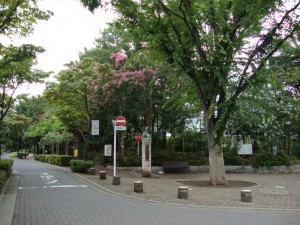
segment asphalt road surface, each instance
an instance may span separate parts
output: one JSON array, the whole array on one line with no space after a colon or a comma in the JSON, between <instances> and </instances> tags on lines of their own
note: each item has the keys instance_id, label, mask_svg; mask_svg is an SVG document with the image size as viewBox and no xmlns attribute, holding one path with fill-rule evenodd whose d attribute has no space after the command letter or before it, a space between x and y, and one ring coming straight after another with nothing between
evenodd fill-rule
<instances>
[{"instance_id":1,"label":"asphalt road surface","mask_svg":"<svg viewBox=\"0 0 300 225\"><path fill-rule=\"evenodd\" d=\"M14 166L14 170L19 172L20 176L12 224L15 225L195 225L300 225L300 215L299 211L283 210L260 210L232 208L225 208L185 207L168 204L150 203L112 195L82 182L75 178L67 172L56 167L46 164L28 160L15 159Z\"/></svg>"}]
</instances>

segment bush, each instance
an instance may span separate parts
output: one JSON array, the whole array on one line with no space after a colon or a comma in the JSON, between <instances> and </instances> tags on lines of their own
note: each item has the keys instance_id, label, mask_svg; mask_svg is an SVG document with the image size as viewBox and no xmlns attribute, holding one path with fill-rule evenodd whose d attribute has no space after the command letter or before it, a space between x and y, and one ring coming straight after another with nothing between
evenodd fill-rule
<instances>
[{"instance_id":1,"label":"bush","mask_svg":"<svg viewBox=\"0 0 300 225\"><path fill-rule=\"evenodd\" d=\"M74 157L70 155L58 155L57 157L56 155L55 161L55 165L62 166L70 166L70 161L74 159Z\"/></svg>"},{"instance_id":2,"label":"bush","mask_svg":"<svg viewBox=\"0 0 300 225\"><path fill-rule=\"evenodd\" d=\"M0 170L1 170L5 171L6 175L6 177L9 177L12 172L12 170L13 160L11 159L1 159L0 162Z\"/></svg>"},{"instance_id":3,"label":"bush","mask_svg":"<svg viewBox=\"0 0 300 225\"><path fill-rule=\"evenodd\" d=\"M76 160L71 160L70 163L70 167L72 171L72 172L87 173L89 168L91 168L93 164L93 161Z\"/></svg>"},{"instance_id":4,"label":"bush","mask_svg":"<svg viewBox=\"0 0 300 225\"><path fill-rule=\"evenodd\" d=\"M17 156L17 152L13 152L9 154L9 157L14 158L18 157Z\"/></svg>"},{"instance_id":5,"label":"bush","mask_svg":"<svg viewBox=\"0 0 300 225\"><path fill-rule=\"evenodd\" d=\"M41 155L35 155L34 158L36 161L39 161Z\"/></svg>"},{"instance_id":6,"label":"bush","mask_svg":"<svg viewBox=\"0 0 300 225\"><path fill-rule=\"evenodd\" d=\"M276 156L269 152L259 152L254 156L253 161L253 167L257 168L260 167L266 166L269 168L272 166L287 165L291 165L290 160L288 156L286 154L279 152Z\"/></svg>"},{"instance_id":7,"label":"bush","mask_svg":"<svg viewBox=\"0 0 300 225\"><path fill-rule=\"evenodd\" d=\"M46 162L54 165L63 166L70 166L70 160L71 160L75 157L68 155L46 155L40 154L35 156L35 160L42 162Z\"/></svg>"},{"instance_id":8,"label":"bush","mask_svg":"<svg viewBox=\"0 0 300 225\"><path fill-rule=\"evenodd\" d=\"M119 166L126 167L133 167L138 166L138 159L136 153L135 155L131 154L133 155L125 156L123 160L121 156L118 161Z\"/></svg>"},{"instance_id":9,"label":"bush","mask_svg":"<svg viewBox=\"0 0 300 225\"><path fill-rule=\"evenodd\" d=\"M224 161L225 165L242 165L244 164L243 159L243 158L236 153L234 152L227 152L229 153L224 153Z\"/></svg>"},{"instance_id":10,"label":"bush","mask_svg":"<svg viewBox=\"0 0 300 225\"><path fill-rule=\"evenodd\" d=\"M47 162L46 157L48 155L42 154L38 156L39 161L42 162Z\"/></svg>"},{"instance_id":11,"label":"bush","mask_svg":"<svg viewBox=\"0 0 300 225\"><path fill-rule=\"evenodd\" d=\"M2 188L7 178L6 175L6 171L2 170L0 170L0 193L1 193Z\"/></svg>"}]
</instances>

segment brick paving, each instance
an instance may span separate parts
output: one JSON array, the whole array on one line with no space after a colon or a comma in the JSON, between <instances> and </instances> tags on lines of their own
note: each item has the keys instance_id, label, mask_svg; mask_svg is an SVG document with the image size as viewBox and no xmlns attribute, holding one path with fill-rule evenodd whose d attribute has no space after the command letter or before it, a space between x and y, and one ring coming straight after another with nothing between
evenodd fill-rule
<instances>
[{"instance_id":1,"label":"brick paving","mask_svg":"<svg viewBox=\"0 0 300 225\"><path fill-rule=\"evenodd\" d=\"M187 205L221 207L255 208L276 209L283 209L300 210L300 173L280 174L227 174L227 179L234 181L254 182L256 185L248 187L206 187L189 186L189 197L187 200L177 199L178 187L184 185L180 181L206 181L209 179L208 174L192 173L184 173L180 174L174 173L160 175L156 174L152 174L152 178L143 178L139 172L127 170L117 171L117 176L121 176L121 185L112 185L112 170L101 167L97 167L97 171L106 169L108 175L106 180L100 180L98 174L94 175L77 175L87 180L108 191L122 195L147 200ZM252 190L253 199L253 203L242 203L240 197L240 192L244 189L248 189ZM134 181L143 181L144 193L139 193L133 192Z\"/></svg>"},{"instance_id":2,"label":"brick paving","mask_svg":"<svg viewBox=\"0 0 300 225\"><path fill-rule=\"evenodd\" d=\"M228 174L228 180L243 180L257 183L257 185L250 188L253 192L253 203L240 203L240 188L232 188L190 187L188 200L177 199L177 188L182 184L177 181L188 180L208 180L208 174L167 174L161 175L153 174L151 178L142 178L140 172L130 171L117 171L117 176L121 176L121 185L112 185L112 171L108 170L107 180L100 180L98 172L96 175L69 174L69 168L60 169L49 165L27 160L16 160L15 168L21 172L12 225L99 225L187 225L268 225L299 225L300 218L299 199L300 174L274 175L252 174ZM141 179L144 183L144 193L133 193L133 182ZM100 167L97 171L105 169Z\"/></svg>"}]
</instances>

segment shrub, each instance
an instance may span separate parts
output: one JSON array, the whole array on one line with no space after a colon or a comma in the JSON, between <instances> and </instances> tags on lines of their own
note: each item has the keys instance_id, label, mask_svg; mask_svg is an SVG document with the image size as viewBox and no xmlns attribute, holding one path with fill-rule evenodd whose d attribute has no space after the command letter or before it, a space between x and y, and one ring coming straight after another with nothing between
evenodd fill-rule
<instances>
[{"instance_id":1,"label":"shrub","mask_svg":"<svg viewBox=\"0 0 300 225\"><path fill-rule=\"evenodd\" d=\"M41 154L39 155L35 155L35 160L42 162L46 162L54 165L63 166L70 166L70 160L71 160L75 157L68 155L45 155Z\"/></svg>"},{"instance_id":2,"label":"shrub","mask_svg":"<svg viewBox=\"0 0 300 225\"><path fill-rule=\"evenodd\" d=\"M230 153L225 153L224 155L224 159L225 165L243 165L244 161L243 163L243 158L240 156L236 154L238 153L232 152L228 152Z\"/></svg>"},{"instance_id":3,"label":"shrub","mask_svg":"<svg viewBox=\"0 0 300 225\"><path fill-rule=\"evenodd\" d=\"M70 167L72 171L72 172L87 173L89 168L91 168L93 164L93 161L76 160L71 160L70 163Z\"/></svg>"},{"instance_id":4,"label":"shrub","mask_svg":"<svg viewBox=\"0 0 300 225\"><path fill-rule=\"evenodd\" d=\"M279 152L276 156L269 152L259 152L254 156L253 161L253 167L257 168L260 167L267 166L268 168L272 166L287 165L291 165L290 160L288 156L286 154Z\"/></svg>"},{"instance_id":5,"label":"shrub","mask_svg":"<svg viewBox=\"0 0 300 225\"><path fill-rule=\"evenodd\" d=\"M6 175L6 177L9 177L12 172L12 170L13 160L11 159L1 159L0 162L0 170L1 170L5 171Z\"/></svg>"},{"instance_id":6,"label":"shrub","mask_svg":"<svg viewBox=\"0 0 300 225\"><path fill-rule=\"evenodd\" d=\"M55 158L55 165L62 166L70 166L70 161L74 159L74 157L69 155L56 155Z\"/></svg>"},{"instance_id":7,"label":"shrub","mask_svg":"<svg viewBox=\"0 0 300 225\"><path fill-rule=\"evenodd\" d=\"M6 175L6 171L2 170L0 170L0 193L1 193L2 188L7 178Z\"/></svg>"},{"instance_id":8,"label":"shrub","mask_svg":"<svg viewBox=\"0 0 300 225\"><path fill-rule=\"evenodd\" d=\"M40 162L48 162L46 160L46 156L48 155L42 154L41 155L40 154L38 158Z\"/></svg>"},{"instance_id":9,"label":"shrub","mask_svg":"<svg viewBox=\"0 0 300 225\"><path fill-rule=\"evenodd\" d=\"M278 160L278 165L287 165L287 166L291 165L290 159L288 155L284 153L280 152L276 155L277 162Z\"/></svg>"},{"instance_id":10,"label":"shrub","mask_svg":"<svg viewBox=\"0 0 300 225\"><path fill-rule=\"evenodd\" d=\"M9 157L14 158L18 157L17 156L17 152L13 152L9 154Z\"/></svg>"},{"instance_id":11,"label":"shrub","mask_svg":"<svg viewBox=\"0 0 300 225\"><path fill-rule=\"evenodd\" d=\"M133 167L138 166L138 159L136 153L135 155L131 154L133 155L125 156L123 160L121 156L118 161L119 166L129 167Z\"/></svg>"}]
</instances>

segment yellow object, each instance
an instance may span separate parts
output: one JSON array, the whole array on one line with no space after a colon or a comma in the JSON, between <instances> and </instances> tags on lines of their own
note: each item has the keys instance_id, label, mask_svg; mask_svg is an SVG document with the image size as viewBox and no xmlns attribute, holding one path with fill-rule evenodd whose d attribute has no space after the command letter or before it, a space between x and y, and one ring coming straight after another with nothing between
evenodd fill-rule
<instances>
[{"instance_id":1,"label":"yellow object","mask_svg":"<svg viewBox=\"0 0 300 225\"><path fill-rule=\"evenodd\" d=\"M78 155L78 150L76 148L74 151L74 157L77 157Z\"/></svg>"}]
</instances>

